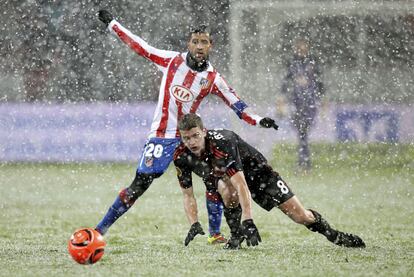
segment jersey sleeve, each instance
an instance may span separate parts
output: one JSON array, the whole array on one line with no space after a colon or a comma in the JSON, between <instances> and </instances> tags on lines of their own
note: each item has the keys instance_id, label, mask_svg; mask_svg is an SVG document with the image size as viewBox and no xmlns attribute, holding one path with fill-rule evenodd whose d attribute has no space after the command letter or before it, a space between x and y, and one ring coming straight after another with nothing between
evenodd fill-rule
<instances>
[{"instance_id":1,"label":"jersey sleeve","mask_svg":"<svg viewBox=\"0 0 414 277\"><path fill-rule=\"evenodd\" d=\"M192 187L192 171L188 164L185 162L185 158L180 155L176 155L174 158L174 164L176 169L177 175L178 180L181 187L185 189Z\"/></svg>"},{"instance_id":2,"label":"jersey sleeve","mask_svg":"<svg viewBox=\"0 0 414 277\"><path fill-rule=\"evenodd\" d=\"M149 44L140 37L134 34L115 20L112 20L108 26L109 30L113 33L122 41L126 44L135 52L139 55L147 59L157 65L160 70L165 69L173 58L180 53L173 51L161 50L149 45Z\"/></svg>"},{"instance_id":3,"label":"jersey sleeve","mask_svg":"<svg viewBox=\"0 0 414 277\"><path fill-rule=\"evenodd\" d=\"M211 93L219 97L236 113L239 118L252 125L257 125L262 118L262 117L258 115L251 111L247 104L242 100L239 97L233 89L229 86L227 84L220 74L217 74L212 88Z\"/></svg>"},{"instance_id":4,"label":"jersey sleeve","mask_svg":"<svg viewBox=\"0 0 414 277\"><path fill-rule=\"evenodd\" d=\"M214 158L213 164L214 168L215 175L219 176L225 173L231 177L239 171L243 171L243 166L238 148L237 143L233 137L228 137L216 140L214 144L211 148Z\"/></svg>"}]
</instances>

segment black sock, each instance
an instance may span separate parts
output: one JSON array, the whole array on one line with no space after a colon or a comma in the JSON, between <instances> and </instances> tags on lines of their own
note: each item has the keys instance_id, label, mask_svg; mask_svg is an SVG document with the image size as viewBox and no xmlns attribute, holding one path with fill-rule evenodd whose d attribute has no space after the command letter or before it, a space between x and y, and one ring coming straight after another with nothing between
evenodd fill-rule
<instances>
[{"instance_id":1,"label":"black sock","mask_svg":"<svg viewBox=\"0 0 414 277\"><path fill-rule=\"evenodd\" d=\"M240 205L239 205L235 208L230 208L224 207L224 215L226 219L226 221L230 229L231 235L238 236L240 235L240 231L241 221L242 210Z\"/></svg>"},{"instance_id":2,"label":"black sock","mask_svg":"<svg viewBox=\"0 0 414 277\"><path fill-rule=\"evenodd\" d=\"M313 210L310 210L313 214L315 218L315 222L311 224L306 226L307 228L313 232L317 232L325 236L329 241L334 242L338 235L338 231L337 231L331 227L327 221L317 212Z\"/></svg>"}]
</instances>

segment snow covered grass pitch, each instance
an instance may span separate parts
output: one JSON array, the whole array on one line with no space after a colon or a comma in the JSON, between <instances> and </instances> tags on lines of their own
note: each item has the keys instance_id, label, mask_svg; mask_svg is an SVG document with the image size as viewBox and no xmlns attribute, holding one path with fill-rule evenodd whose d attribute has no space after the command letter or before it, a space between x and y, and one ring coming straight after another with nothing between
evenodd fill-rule
<instances>
[{"instance_id":1,"label":"snow covered grass pitch","mask_svg":"<svg viewBox=\"0 0 414 277\"><path fill-rule=\"evenodd\" d=\"M0 276L229 276L395 276L414 276L414 146L378 144L340 144L336 145L312 145L314 169L309 175L294 174L296 156L295 145L276 145L271 163L307 207L314 208L324 215L335 228L361 235L367 245L367 249L347 249L334 246L321 236L310 232L305 228L292 222L278 210L267 213L254 204L254 216L263 240L262 244L255 248L245 248L239 251L225 251L219 246L207 246L207 237L199 236L186 248L182 244L189 227L184 214L181 193L172 166L167 174L156 180L144 196L136 202L135 206L110 229L106 237L107 244L105 256L98 263L88 266L77 265L70 257L66 248L69 237L74 230L80 227L94 227L109 207L120 188L129 184L134 174L136 164L0 164ZM207 232L207 223L203 185L198 180L195 185L201 223ZM228 234L228 227L223 223L223 233Z\"/></svg>"}]
</instances>

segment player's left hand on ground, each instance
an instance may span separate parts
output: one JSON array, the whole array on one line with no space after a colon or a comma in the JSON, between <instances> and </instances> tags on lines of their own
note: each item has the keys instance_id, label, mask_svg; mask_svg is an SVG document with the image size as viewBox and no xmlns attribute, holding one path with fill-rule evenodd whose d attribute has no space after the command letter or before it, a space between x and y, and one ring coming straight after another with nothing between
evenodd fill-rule
<instances>
[{"instance_id":1,"label":"player's left hand on ground","mask_svg":"<svg viewBox=\"0 0 414 277\"><path fill-rule=\"evenodd\" d=\"M192 224L190 229L185 240L184 245L187 246L194 238L197 234L205 235L205 233L202 228L201 224L198 222L194 222L196 223Z\"/></svg>"},{"instance_id":2,"label":"player's left hand on ground","mask_svg":"<svg viewBox=\"0 0 414 277\"><path fill-rule=\"evenodd\" d=\"M98 14L99 20L106 24L107 26L114 18L112 14L106 10L99 10Z\"/></svg>"},{"instance_id":3,"label":"player's left hand on ground","mask_svg":"<svg viewBox=\"0 0 414 277\"><path fill-rule=\"evenodd\" d=\"M261 119L259 123L262 127L267 128L273 128L277 130L278 130L279 126L276 124L274 120L268 117L264 117L266 118Z\"/></svg>"},{"instance_id":4,"label":"player's left hand on ground","mask_svg":"<svg viewBox=\"0 0 414 277\"><path fill-rule=\"evenodd\" d=\"M246 237L246 241L248 246L256 246L261 242L261 238L258 230L252 219L247 219L242 222L242 231L245 237Z\"/></svg>"}]
</instances>

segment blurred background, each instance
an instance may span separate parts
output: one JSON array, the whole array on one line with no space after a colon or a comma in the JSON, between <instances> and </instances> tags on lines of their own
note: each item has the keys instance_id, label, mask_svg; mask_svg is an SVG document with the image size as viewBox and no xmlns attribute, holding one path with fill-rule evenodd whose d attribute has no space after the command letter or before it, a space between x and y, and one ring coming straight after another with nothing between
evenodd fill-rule
<instances>
[{"instance_id":1,"label":"blurred background","mask_svg":"<svg viewBox=\"0 0 414 277\"><path fill-rule=\"evenodd\" d=\"M1 43L0 54L1 60L0 73L1 79L0 102L20 101L29 102L59 102L123 101L130 102L157 100L160 77L157 69L147 61L139 57L111 35L97 17L98 9L107 9L121 22L133 32L141 36L152 45L158 48L185 52L188 34L191 25L201 22L211 25L213 29L219 67L227 68L230 50L228 43L229 1L171 1L167 0L147 1L93 1L89 0L77 1L15 1L1 0Z\"/></svg>"},{"instance_id":2,"label":"blurred background","mask_svg":"<svg viewBox=\"0 0 414 277\"><path fill-rule=\"evenodd\" d=\"M413 1L272 1L202 0L186 1L170 0L134 1L43 1L25 0L17 1L1 0L0 36L0 102L16 101L33 102L39 101L54 102L125 101L131 102L156 100L160 76L155 68L145 60L139 57L105 31L103 24L97 20L96 13L101 7L110 10L120 22L158 48L185 51L187 34L190 26L201 22L211 25L214 41L214 51L211 56L213 63L243 97L257 101L267 102L269 97L275 98L279 91L280 81L284 74L286 64L292 53L292 43L296 37L303 36L309 38L313 53L320 61L328 99L337 102L367 103L378 102L406 103L413 101L414 22Z\"/></svg>"},{"instance_id":3,"label":"blurred background","mask_svg":"<svg viewBox=\"0 0 414 277\"><path fill-rule=\"evenodd\" d=\"M367 141L413 142L414 138L412 105L414 101L414 1L391 1L330 1L326 0L314 1L297 0L283 1L204 0L182 1L175 0L97 1L90 0L70 1L0 0L0 124L1 160L7 160L7 156L22 145L33 144L27 151L41 151L41 144L53 145L57 140L47 142L33 141L35 135L27 135L29 128L46 130L42 138L50 132L50 122L54 120L57 133L78 128L81 120L90 121L89 128L99 120L103 120L102 127L120 119L97 116L110 114L105 107L116 105L124 105L116 115L127 113L131 120L128 128L143 127L132 143L139 144L149 129L154 104L157 99L161 75L153 65L137 55L107 31L96 15L99 9L108 9L125 26L157 48L186 52L187 37L190 26L202 23L210 25L214 41L214 47L211 57L212 63L243 99L263 114L275 117L282 128L278 135L258 135L245 125L239 125L239 121L221 101L211 96L210 103L218 102L220 112L207 112L217 119L212 121L215 127L243 127L252 141L258 144L276 140L296 140L288 119L289 106L278 106L277 100L282 97L281 88L292 53L292 45L298 37L306 38L321 70L325 93L322 106L311 139L315 140L340 141L348 140ZM87 108L68 109L73 103ZM73 118L74 114L80 119L76 121L66 121L68 116ZM103 107L100 112L95 112L96 103ZM138 110L137 115L128 113L132 109ZM49 108L49 115L41 114ZM95 111L86 115L85 110ZM149 107L141 109L143 103Z\"/></svg>"},{"instance_id":4,"label":"blurred background","mask_svg":"<svg viewBox=\"0 0 414 277\"><path fill-rule=\"evenodd\" d=\"M125 276L274 276L277 271L283 276L414 276L414 107L414 0L336 0L125 0L109 1L87 0L0 0L0 276L117 276L116 271ZM263 238L260 248L230 254L217 247L207 249L205 238L197 237L190 248L183 248L182 241L189 227L182 213L182 197L176 179L176 170L171 167L162 178L158 178L135 207L112 227L102 263L89 267L79 267L67 256L67 240L75 228L96 226L121 188L130 184L150 128L157 99L161 75L155 66L136 54L106 30L96 16L99 9L107 9L126 27L155 47L185 52L189 26L201 23L210 25L214 41L211 61L228 83L259 115L275 118L280 130L259 128L242 122L218 97L210 96L200 106L199 111L208 128L222 127L231 129L260 150L306 205L319 211L337 228L360 235L367 243L366 250L350 251L333 247L319 236L311 235L285 217L254 208L254 216ZM306 39L319 70L324 90L309 136L312 171L306 163L303 171L298 167L303 153L292 119L295 109L282 92L293 55L293 46L298 37ZM194 178L201 223L206 226L205 192L199 178ZM223 222L223 233L228 235L228 229Z\"/></svg>"}]
</instances>

